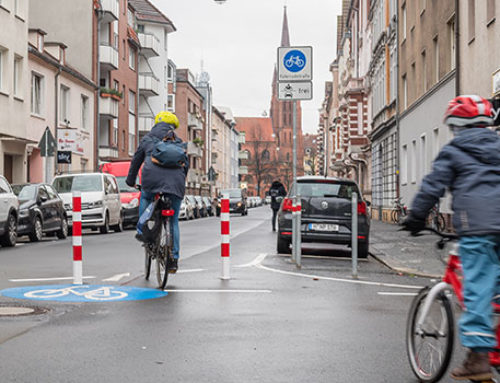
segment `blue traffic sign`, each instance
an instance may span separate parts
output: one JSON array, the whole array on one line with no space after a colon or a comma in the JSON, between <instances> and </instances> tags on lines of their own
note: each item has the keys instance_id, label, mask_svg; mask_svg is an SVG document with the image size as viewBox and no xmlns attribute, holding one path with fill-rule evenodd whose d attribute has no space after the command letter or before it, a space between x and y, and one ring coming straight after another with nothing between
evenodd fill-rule
<instances>
[{"instance_id":1,"label":"blue traffic sign","mask_svg":"<svg viewBox=\"0 0 500 383\"><path fill-rule=\"evenodd\" d=\"M42 286L29 286L5 289L0 291L0 295L12 298L23 299L47 301L74 302L112 302L142 300L153 299L165 297L168 293L157 289L141 288L129 286L89 285L46 285Z\"/></svg>"},{"instance_id":2,"label":"blue traffic sign","mask_svg":"<svg viewBox=\"0 0 500 383\"><path fill-rule=\"evenodd\" d=\"M306 65L307 60L306 57L302 51L298 50L291 50L284 56L283 61L284 66L290 71L293 72L298 72L304 69Z\"/></svg>"}]
</instances>

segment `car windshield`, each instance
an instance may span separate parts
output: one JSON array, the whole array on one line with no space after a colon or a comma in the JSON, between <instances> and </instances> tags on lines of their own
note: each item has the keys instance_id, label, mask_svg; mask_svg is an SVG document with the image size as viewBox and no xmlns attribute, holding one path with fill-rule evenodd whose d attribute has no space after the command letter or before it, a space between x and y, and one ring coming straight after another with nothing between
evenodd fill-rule
<instances>
[{"instance_id":1,"label":"car windshield","mask_svg":"<svg viewBox=\"0 0 500 383\"><path fill-rule=\"evenodd\" d=\"M307 197L323 197L321 198L331 197L351 199L353 192L358 192L356 185L348 183L327 183L323 182L319 183L313 182L307 183L298 183L298 191L300 196Z\"/></svg>"},{"instance_id":2,"label":"car windshield","mask_svg":"<svg viewBox=\"0 0 500 383\"><path fill-rule=\"evenodd\" d=\"M229 194L229 198L240 198L242 197L242 193L241 189L230 189L226 190L223 190L221 193L222 196L226 195L224 194Z\"/></svg>"},{"instance_id":3,"label":"car windshield","mask_svg":"<svg viewBox=\"0 0 500 383\"><path fill-rule=\"evenodd\" d=\"M35 199L36 192L37 188L36 185L12 185L12 188L15 195L21 200L26 200Z\"/></svg>"},{"instance_id":4,"label":"car windshield","mask_svg":"<svg viewBox=\"0 0 500 383\"><path fill-rule=\"evenodd\" d=\"M116 178L118 185L119 191L122 193L131 193L139 191L134 187L128 186L125 181L127 177L123 176L119 176L121 177L116 177ZM139 179L137 176L136 183L137 184L139 184Z\"/></svg>"},{"instance_id":5,"label":"car windshield","mask_svg":"<svg viewBox=\"0 0 500 383\"><path fill-rule=\"evenodd\" d=\"M101 191L103 190L102 183L102 176L98 175L78 175L76 176L69 176L59 177L54 180L53 185L58 193L68 193L74 191L81 191L86 192Z\"/></svg>"}]
</instances>

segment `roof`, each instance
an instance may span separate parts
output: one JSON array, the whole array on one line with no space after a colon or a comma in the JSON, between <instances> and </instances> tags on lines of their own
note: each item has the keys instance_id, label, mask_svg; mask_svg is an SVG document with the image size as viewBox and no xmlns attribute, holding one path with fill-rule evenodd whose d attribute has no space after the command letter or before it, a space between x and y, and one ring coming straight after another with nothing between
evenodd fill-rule
<instances>
[{"instance_id":1,"label":"roof","mask_svg":"<svg viewBox=\"0 0 500 383\"><path fill-rule=\"evenodd\" d=\"M290 47L290 40L288 24L287 11L286 5L284 8L283 21L282 30L281 43L281 47Z\"/></svg>"},{"instance_id":2,"label":"roof","mask_svg":"<svg viewBox=\"0 0 500 383\"><path fill-rule=\"evenodd\" d=\"M169 19L157 8L148 0L129 0L129 3L132 5L136 12L136 16L138 21L149 22L157 23L167 25L170 33L177 30L171 20Z\"/></svg>"},{"instance_id":3,"label":"roof","mask_svg":"<svg viewBox=\"0 0 500 383\"><path fill-rule=\"evenodd\" d=\"M275 141L275 139L272 127L272 121L270 117L235 117L236 123L236 128L241 132L245 132L245 137L246 143L254 141L271 142Z\"/></svg>"}]
</instances>

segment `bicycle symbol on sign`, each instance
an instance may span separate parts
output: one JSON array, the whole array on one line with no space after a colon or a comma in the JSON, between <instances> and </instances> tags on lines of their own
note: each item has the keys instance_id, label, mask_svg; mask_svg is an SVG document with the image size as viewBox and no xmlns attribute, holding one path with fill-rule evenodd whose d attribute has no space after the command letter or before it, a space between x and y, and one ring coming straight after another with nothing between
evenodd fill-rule
<instances>
[{"instance_id":1,"label":"bicycle symbol on sign","mask_svg":"<svg viewBox=\"0 0 500 383\"><path fill-rule=\"evenodd\" d=\"M287 53L283 59L283 63L286 68L291 72L298 72L304 69L306 64L306 57L304 53L302 51L298 50L292 50Z\"/></svg>"},{"instance_id":2,"label":"bicycle symbol on sign","mask_svg":"<svg viewBox=\"0 0 500 383\"><path fill-rule=\"evenodd\" d=\"M303 60L298 56L290 56L288 60L286 60L285 65L287 68L291 68L292 66L303 67L305 64L304 60Z\"/></svg>"},{"instance_id":3,"label":"bicycle symbol on sign","mask_svg":"<svg viewBox=\"0 0 500 383\"><path fill-rule=\"evenodd\" d=\"M24 294L27 298L50 299L66 296L71 294L91 300L102 301L118 300L129 296L126 292L115 290L114 291L112 286L102 286L89 291L92 286L72 286L68 287L55 289L47 289L31 291Z\"/></svg>"}]
</instances>

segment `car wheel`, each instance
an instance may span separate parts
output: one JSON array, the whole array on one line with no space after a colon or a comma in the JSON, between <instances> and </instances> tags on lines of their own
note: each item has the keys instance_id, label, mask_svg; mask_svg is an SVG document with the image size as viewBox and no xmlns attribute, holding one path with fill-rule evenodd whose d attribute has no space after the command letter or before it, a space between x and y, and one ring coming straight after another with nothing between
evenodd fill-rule
<instances>
[{"instance_id":1,"label":"car wheel","mask_svg":"<svg viewBox=\"0 0 500 383\"><path fill-rule=\"evenodd\" d=\"M35 220L33 224L33 231L28 235L31 242L37 242L41 240L43 236L43 227L41 219L39 216L36 216Z\"/></svg>"},{"instance_id":2,"label":"car wheel","mask_svg":"<svg viewBox=\"0 0 500 383\"><path fill-rule=\"evenodd\" d=\"M107 234L109 231L109 221L108 214L106 214L105 218L104 225L99 228L101 234Z\"/></svg>"},{"instance_id":3,"label":"car wheel","mask_svg":"<svg viewBox=\"0 0 500 383\"><path fill-rule=\"evenodd\" d=\"M61 221L61 227L56 233L58 239L63 239L67 238L69 232L68 223L66 218L63 218Z\"/></svg>"},{"instance_id":4,"label":"car wheel","mask_svg":"<svg viewBox=\"0 0 500 383\"><path fill-rule=\"evenodd\" d=\"M283 237L278 235L277 244L277 252L280 254L291 254L290 243L291 242L287 239Z\"/></svg>"},{"instance_id":5,"label":"car wheel","mask_svg":"<svg viewBox=\"0 0 500 383\"><path fill-rule=\"evenodd\" d=\"M122 232L123 230L123 218L121 214L120 215L120 216L118 224L113 226L112 228L114 232Z\"/></svg>"},{"instance_id":6,"label":"car wheel","mask_svg":"<svg viewBox=\"0 0 500 383\"><path fill-rule=\"evenodd\" d=\"M358 243L358 258L367 258L369 254L369 244L367 243Z\"/></svg>"},{"instance_id":7,"label":"car wheel","mask_svg":"<svg viewBox=\"0 0 500 383\"><path fill-rule=\"evenodd\" d=\"M6 231L4 235L0 238L0 245L6 247L14 247L17 241L17 220L15 215L11 213L8 218L7 223Z\"/></svg>"}]
</instances>

